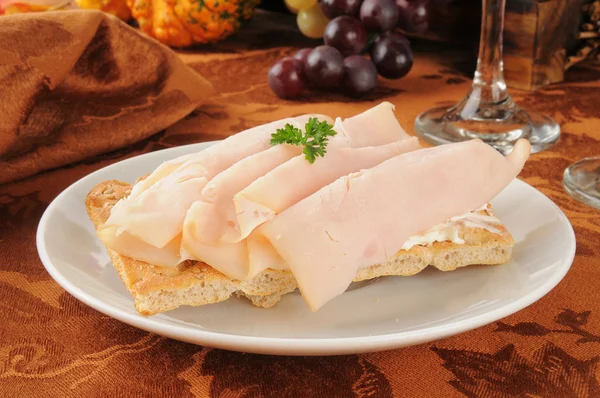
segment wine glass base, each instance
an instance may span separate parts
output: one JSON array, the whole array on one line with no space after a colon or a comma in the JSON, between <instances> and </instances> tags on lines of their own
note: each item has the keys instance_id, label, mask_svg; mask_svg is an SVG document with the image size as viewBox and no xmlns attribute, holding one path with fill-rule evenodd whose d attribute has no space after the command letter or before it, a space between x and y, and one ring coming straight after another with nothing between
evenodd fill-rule
<instances>
[{"instance_id":1,"label":"wine glass base","mask_svg":"<svg viewBox=\"0 0 600 398\"><path fill-rule=\"evenodd\" d=\"M415 130L417 135L428 143L436 145L452 143L478 138L487 143L505 155L511 152L517 140L524 138L528 139L531 144L531 153L542 151L554 144L560 137L560 126L547 116L536 112L525 112L515 105L510 97L501 103L484 106L480 104L475 107L470 106L470 98L468 97L453 108L438 107L425 112L418 116L415 122Z\"/></svg>"},{"instance_id":2,"label":"wine glass base","mask_svg":"<svg viewBox=\"0 0 600 398\"><path fill-rule=\"evenodd\" d=\"M592 157L590 158L585 158L573 164L565 169L563 177L563 186L566 192L575 199L594 208L600 209L600 157Z\"/></svg>"}]
</instances>

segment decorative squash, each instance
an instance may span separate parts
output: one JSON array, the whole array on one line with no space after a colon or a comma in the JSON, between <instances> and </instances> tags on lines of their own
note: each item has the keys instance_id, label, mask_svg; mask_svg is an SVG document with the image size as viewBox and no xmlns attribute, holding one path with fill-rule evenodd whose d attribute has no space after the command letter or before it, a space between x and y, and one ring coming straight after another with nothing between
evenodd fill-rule
<instances>
[{"instance_id":1,"label":"decorative squash","mask_svg":"<svg viewBox=\"0 0 600 398\"><path fill-rule=\"evenodd\" d=\"M132 15L129 7L127 4L126 0L75 0L79 7L85 9L97 9L116 16L124 21L129 21Z\"/></svg>"},{"instance_id":2,"label":"decorative squash","mask_svg":"<svg viewBox=\"0 0 600 398\"><path fill-rule=\"evenodd\" d=\"M219 41L238 31L242 21L251 17L260 0L127 0L128 4L132 11L133 16L137 21L141 30L165 44L174 47L186 47L196 43L210 43Z\"/></svg>"}]
</instances>

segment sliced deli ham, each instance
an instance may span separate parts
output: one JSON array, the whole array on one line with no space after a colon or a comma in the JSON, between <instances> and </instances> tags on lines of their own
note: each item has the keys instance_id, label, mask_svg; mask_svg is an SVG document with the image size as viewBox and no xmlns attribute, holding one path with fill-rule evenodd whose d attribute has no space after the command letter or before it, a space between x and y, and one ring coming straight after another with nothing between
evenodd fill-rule
<instances>
[{"instance_id":1,"label":"sliced deli ham","mask_svg":"<svg viewBox=\"0 0 600 398\"><path fill-rule=\"evenodd\" d=\"M296 157L274 169L239 192L234 196L235 212L231 212L229 223L238 227L221 237L224 242L235 242L245 238L258 226L271 219L277 214L339 178L348 174L372 167L392 157L421 148L417 139L413 137L385 145L360 148L340 148L330 149L324 158L310 164L301 156Z\"/></svg>"},{"instance_id":2,"label":"sliced deli ham","mask_svg":"<svg viewBox=\"0 0 600 398\"><path fill-rule=\"evenodd\" d=\"M111 215L107 221L98 231L98 236L108 248L125 247L121 237L127 236L130 248L127 255L135 259L142 259L145 255L134 248L143 248L148 244L163 251L155 264L162 266L173 266L173 259L180 256L179 249L173 252L174 246L171 242L182 232L184 219L192 203L200 199L205 185L216 175L239 161L253 154L269 149L271 134L288 123L302 129L309 118L314 117L332 122L328 116L313 114L284 119L252 128L232 136L200 152L183 156L164 163L143 180L135 184L130 195L116 204L111 210ZM120 235L125 231L128 235ZM132 243L136 238L139 242ZM168 262L161 261L168 258Z\"/></svg>"},{"instance_id":3,"label":"sliced deli ham","mask_svg":"<svg viewBox=\"0 0 600 398\"><path fill-rule=\"evenodd\" d=\"M181 165L192 163L202 165L206 170L209 179L232 165L241 159L269 148L272 133L288 124L292 125L298 128L303 128L308 119L313 117L333 122L329 116L318 114L308 114L292 118L286 118L251 128L233 135L197 153L187 154L163 163L146 178L134 185L130 197L134 198L168 175L178 170Z\"/></svg>"},{"instance_id":4,"label":"sliced deli ham","mask_svg":"<svg viewBox=\"0 0 600 398\"><path fill-rule=\"evenodd\" d=\"M346 146L355 148L384 145L396 141L411 138L404 130L399 123L394 113L394 105L388 102L382 102L382 103L359 114L343 120L337 118L333 128L339 134L348 138L351 144ZM330 147L336 147L335 143Z\"/></svg>"},{"instance_id":5,"label":"sliced deli ham","mask_svg":"<svg viewBox=\"0 0 600 398\"><path fill-rule=\"evenodd\" d=\"M227 244L221 244L219 240L222 235L231 231L235 232L236 223L226 221L232 217L230 213L235 211L233 204L233 195L271 170L301 153L301 147L289 145L277 145L267 150L245 158L212 179L203 189L201 199L194 202L189 208L183 224L182 241L182 259L192 259L205 262L226 275L234 279L243 279L247 276L248 260L245 242L238 242Z\"/></svg>"},{"instance_id":6,"label":"sliced deli ham","mask_svg":"<svg viewBox=\"0 0 600 398\"><path fill-rule=\"evenodd\" d=\"M278 213L338 178L351 172L370 167L399 154L420 148L417 138L412 138L407 140L377 147L357 148L338 148L330 150L325 157L310 165L302 155L289 160L255 181L236 195L239 200L241 194L245 194L236 211L232 202L197 202L189 209L183 231L182 248L182 257L204 261L231 278L241 280L253 277L267 268L282 269L286 267L280 256L264 238L250 234L251 230L240 231L240 224L237 223L238 217L243 217L245 211L249 214L244 225L254 224L251 229L272 218ZM251 168L247 164L249 157L228 170L226 174L251 176ZM236 189L234 183L228 183L223 186L228 195ZM228 221L224 223L218 219L225 216ZM238 167L247 173L241 174L236 171ZM219 179L219 174L206 188Z\"/></svg>"},{"instance_id":7,"label":"sliced deli ham","mask_svg":"<svg viewBox=\"0 0 600 398\"><path fill-rule=\"evenodd\" d=\"M359 268L383 262L397 253L406 239L454 216L478 208L492 199L518 175L529 155L530 147L526 140L520 140L511 154L506 158L479 139L465 142L424 149L391 158L370 169L344 176L290 207L256 230L269 241L291 270L305 299L312 310L316 310L347 289Z\"/></svg>"},{"instance_id":8,"label":"sliced deli ham","mask_svg":"<svg viewBox=\"0 0 600 398\"><path fill-rule=\"evenodd\" d=\"M207 182L207 178L204 167L200 164L190 164L182 169L168 175L135 198L121 200L112 208L110 217L99 231L100 238L107 246L112 247L114 240L120 239L119 231L126 231L130 235L158 248L165 246L181 233L181 224L189 207L197 198ZM113 235L110 231L115 231Z\"/></svg>"},{"instance_id":9,"label":"sliced deli ham","mask_svg":"<svg viewBox=\"0 0 600 398\"><path fill-rule=\"evenodd\" d=\"M418 148L417 141L406 134L395 118L392 104L385 102L361 114L342 120L338 118L335 123L337 134L330 138L328 149L330 158L319 158L314 169L307 169L300 147L285 145L270 146L270 138L274 132L288 124L303 130L308 119L312 117L332 123L331 119L322 115L307 115L282 120L256 127L235 135L201 152L183 156L164 163L148 176L133 187L131 194L113 207L106 223L98 229L98 235L105 245L135 259L149 261L147 253L152 252L153 263L160 266L172 267L186 259L204 261L232 278L239 279L247 276L250 268L249 257L258 260L271 256L273 262L281 260L270 244L259 237L253 238L251 247L257 249L251 256L245 238L260 223L252 225L242 233L238 220L234 199L235 195L272 171L293 161L287 170L302 172L320 170L312 181L297 179L297 193L291 195L290 186L285 187L276 206L262 213L258 210L261 205L270 206L270 201L264 203L250 195L245 205L251 204L264 218L262 222L345 174L372 166L392 156ZM270 184L275 184L279 178L282 184L290 177L278 172ZM254 273L264 269L262 265L255 263ZM362 151L357 148L369 147Z\"/></svg>"},{"instance_id":10,"label":"sliced deli ham","mask_svg":"<svg viewBox=\"0 0 600 398\"><path fill-rule=\"evenodd\" d=\"M269 210L259 211L262 198L265 205L274 204L270 209L275 214L338 178L349 173L374 166L384 160L396 155L420 148L418 140L407 135L398 123L393 113L393 105L385 102L361 114L347 119L342 122L338 119L339 132L329 140L327 156L312 164L308 163L301 153L301 147L279 145L241 160L212 179L203 190L201 197L190 209L185 221L188 231L194 231L193 239L202 244L232 243L239 242L250 233L249 227L241 232L238 216L244 217L251 213L264 218ZM235 201L249 205L248 201L252 201L255 206L236 209ZM374 128L368 129L368 124L366 119L372 120ZM381 146L369 146L382 142ZM184 241L192 237L184 235ZM257 225L254 218L252 229Z\"/></svg>"},{"instance_id":11,"label":"sliced deli ham","mask_svg":"<svg viewBox=\"0 0 600 398\"><path fill-rule=\"evenodd\" d=\"M200 198L191 205L184 221L182 241L182 258L203 261L228 276L235 279L245 278L249 271L248 256L238 222L234 202L234 195L259 179L291 161L306 172L316 174L312 180L303 179L296 181L296 188L300 194L295 200L299 200L342 175L358 170L362 167L370 167L390 157L419 147L416 138L409 138L396 121L391 104L385 103L369 111L372 117L381 119L377 124L378 130L359 130L356 126L365 124L361 120L361 114L339 123L350 126L345 133L338 133L329 139L328 152L324 158L318 158L312 166L301 154L302 147L287 145L278 145L243 159L213 178L205 187ZM384 147L371 148L362 152L344 152L342 148L350 149L357 145L366 145L377 142L389 143L401 139L406 139L410 142L406 145L397 143ZM293 176L277 173L275 184L283 184ZM306 169L303 165L311 165L313 169ZM341 165L336 165L334 161L341 161ZM232 259L232 253L237 253L236 257Z\"/></svg>"},{"instance_id":12,"label":"sliced deli ham","mask_svg":"<svg viewBox=\"0 0 600 398\"><path fill-rule=\"evenodd\" d=\"M302 150L299 146L285 145L278 145L256 154L250 156L238 162L218 175L205 185L199 199L190 207L183 226L190 226L194 228L186 230L192 233L192 237L199 242L207 244L214 244L218 243L222 235L227 233L236 232L236 224L230 219L235 218L235 209L233 205L234 195L245 188L259 178L293 158L298 157Z\"/></svg>"}]
</instances>

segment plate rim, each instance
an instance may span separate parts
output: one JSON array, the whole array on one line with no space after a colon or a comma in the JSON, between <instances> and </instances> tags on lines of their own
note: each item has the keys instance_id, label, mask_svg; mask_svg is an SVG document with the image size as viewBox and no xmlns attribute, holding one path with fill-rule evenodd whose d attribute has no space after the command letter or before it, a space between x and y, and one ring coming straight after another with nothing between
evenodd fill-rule
<instances>
[{"instance_id":1,"label":"plate rim","mask_svg":"<svg viewBox=\"0 0 600 398\"><path fill-rule=\"evenodd\" d=\"M570 235L571 251L566 257L567 263L541 286L516 300L499 308L462 320L456 320L449 323L410 331L371 336L300 338L252 336L231 334L192 328L184 325L166 324L159 319L138 314L132 314L91 296L61 274L51 261L47 251L44 236L49 224L47 220L63 198L108 168L121 166L161 153L191 150L196 147L204 148L222 140L217 140L169 148L138 155L105 166L77 180L66 188L50 202L39 221L36 233L36 247L40 258L47 272L65 291L86 305L121 322L146 331L189 343L234 351L259 354L315 356L342 355L389 350L438 340L479 328L513 314L533 304L554 289L566 275L572 266L576 252L576 236L571 222L558 205L540 191L516 177L510 184L518 184L542 196L568 226L567 231Z\"/></svg>"}]
</instances>

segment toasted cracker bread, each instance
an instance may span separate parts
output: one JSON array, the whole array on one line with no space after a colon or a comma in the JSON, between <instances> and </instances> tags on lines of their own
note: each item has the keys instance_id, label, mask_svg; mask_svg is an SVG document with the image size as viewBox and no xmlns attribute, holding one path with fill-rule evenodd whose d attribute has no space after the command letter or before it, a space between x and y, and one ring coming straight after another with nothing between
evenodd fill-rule
<instances>
[{"instance_id":1,"label":"toasted cracker bread","mask_svg":"<svg viewBox=\"0 0 600 398\"><path fill-rule=\"evenodd\" d=\"M232 280L203 262L186 261L174 268L162 267L131 259L107 248L109 255L123 282L134 298L134 306L142 315L150 315L171 310L183 305L198 306L227 300L233 293L247 298L256 306L266 308L272 307L280 300L281 296L295 290L297 286L295 279L289 271L268 269L250 280L242 281ZM450 271L460 267L475 264L502 264L510 259L514 242L512 237L504 225L498 225L499 233L493 233L485 229L479 228L461 227L459 235L466 243L436 242L427 246L414 246L408 250L401 250L391 259L386 262L359 269L354 282L385 276L408 276L416 274L431 265L443 271ZM96 229L108 219L112 207L117 201L130 193L131 186L123 182L112 180L101 183L93 188L86 198L86 210Z\"/></svg>"}]
</instances>

